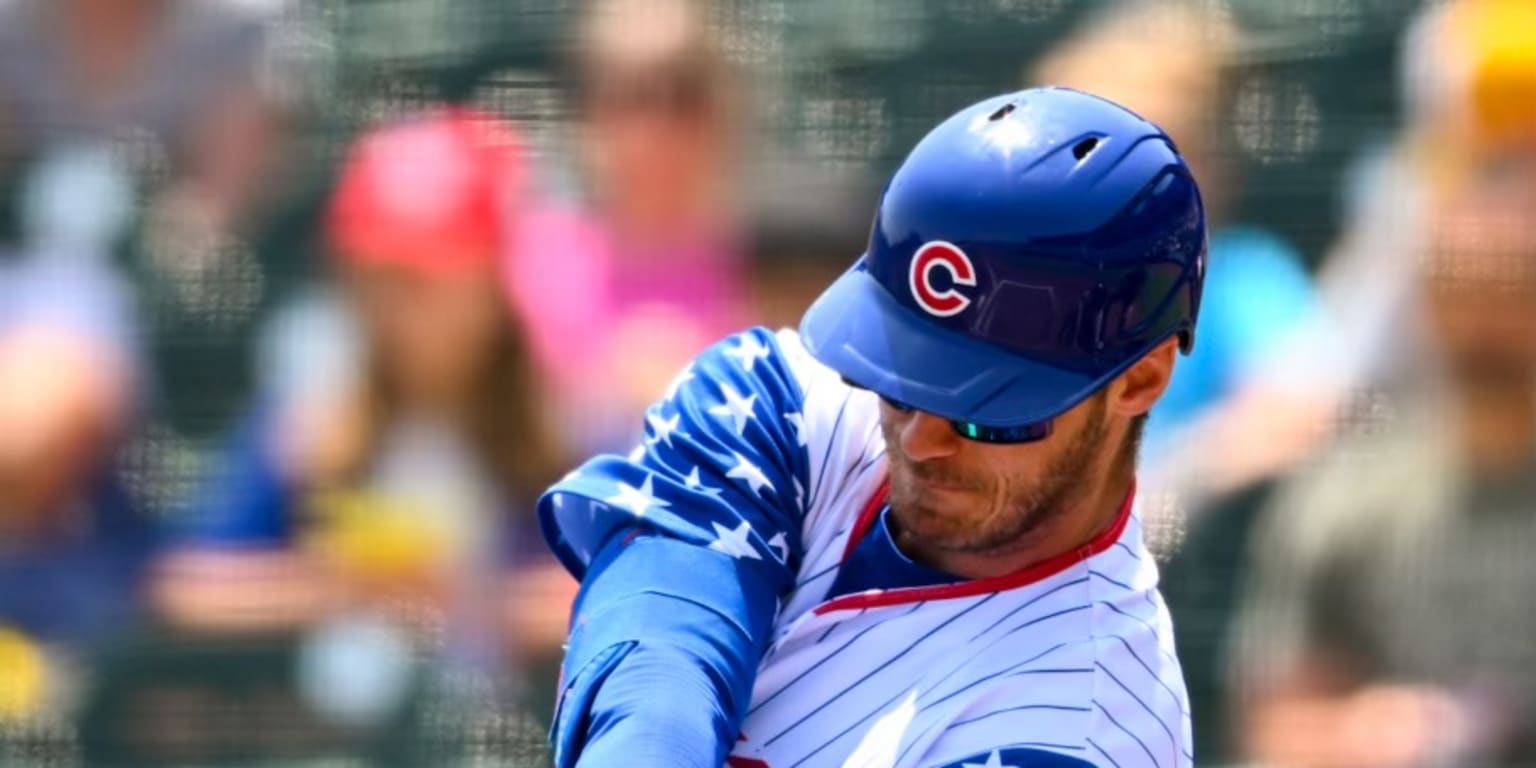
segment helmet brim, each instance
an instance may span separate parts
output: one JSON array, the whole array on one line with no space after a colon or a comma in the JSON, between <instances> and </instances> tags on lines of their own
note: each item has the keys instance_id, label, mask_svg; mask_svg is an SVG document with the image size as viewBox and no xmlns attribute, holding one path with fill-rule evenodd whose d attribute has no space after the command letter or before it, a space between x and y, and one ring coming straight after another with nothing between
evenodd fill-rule
<instances>
[{"instance_id":1,"label":"helmet brim","mask_svg":"<svg viewBox=\"0 0 1536 768\"><path fill-rule=\"evenodd\" d=\"M1059 416L1094 393L1120 371L1098 374L1070 371L1037 362L1015 352L942 328L897 302L884 287L867 272L856 266L837 279L812 305L802 319L799 335L813 357L855 384L920 410L953 419L1000 427L1034 423Z\"/></svg>"}]
</instances>

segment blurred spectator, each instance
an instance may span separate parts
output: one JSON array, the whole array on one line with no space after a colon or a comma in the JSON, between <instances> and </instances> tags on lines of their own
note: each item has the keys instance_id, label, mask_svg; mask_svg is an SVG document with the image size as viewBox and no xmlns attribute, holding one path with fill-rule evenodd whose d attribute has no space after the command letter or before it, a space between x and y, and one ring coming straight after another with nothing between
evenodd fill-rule
<instances>
[{"instance_id":1,"label":"blurred spectator","mask_svg":"<svg viewBox=\"0 0 1536 768\"><path fill-rule=\"evenodd\" d=\"M1536 536L1536 309L1536 193L1507 176L1492 174L1459 190L1433 210L1426 243L1397 257L1417 265L1416 306L1396 332L1417 339L1430 357L1417 366L1419 376L1398 379L1374 397L1365 423L1344 426L1342 442L1284 485L1250 544L1255 564L1244 608L1236 670L1246 706L1243 723L1251 756L1264 764L1302 766L1529 765L1536 757L1536 653L1529 596L1536 583L1536 562L1529 554Z\"/></svg>"},{"instance_id":2,"label":"blurred spectator","mask_svg":"<svg viewBox=\"0 0 1536 768\"><path fill-rule=\"evenodd\" d=\"M498 260L522 197L523 159L518 139L494 117L445 107L373 129L351 149L329 209L330 239L336 254L340 300L322 296L289 312L275 331L268 402L251 416L197 507L190 538L162 572L160 597L172 617L211 630L293 628L339 613L394 603L424 611L425 637L444 629L454 652L492 663L501 650L497 579L507 578L524 644L558 643L572 585L547 577L558 569L518 556L537 549L527 503L552 477L558 456L544 424L541 401L517 324L509 319L497 277Z\"/></svg>"},{"instance_id":3,"label":"blurred spectator","mask_svg":"<svg viewBox=\"0 0 1536 768\"><path fill-rule=\"evenodd\" d=\"M1164 457L1163 484L1184 491L1183 510L1192 515L1181 549L1166 565L1164 587L1177 621L1177 641L1184 654L1196 724L1197 750L1216 761L1233 756L1246 712L1231 696L1228 676L1233 611L1246 608L1242 586L1257 564L1251 553L1267 545L1256 531L1278 477L1308 458L1336 422L1380 418L1386 406L1370 393L1438 376L1424 335L1409 333L1421 305L1421 261L1405 255L1423 252L1430 212L1463 192L1474 177L1518 188L1520 158L1536 145L1536 112L1521 94L1536 91L1536 15L1528 3L1499 0L1461 0L1427 7L1409 31L1401 62L1410 118L1395 148L1369 150L1346 191L1348 227L1324 264L1319 280L1322 312L1292 343L1268 352L1260 366L1289 387L1253 387L1184 435ZM1201 329L1210 329L1217 316L1204 315ZM1227 297L1246 301L1247 293Z\"/></svg>"},{"instance_id":4,"label":"blurred spectator","mask_svg":"<svg viewBox=\"0 0 1536 768\"><path fill-rule=\"evenodd\" d=\"M32 710L58 691L39 649L81 654L100 649L131 628L142 615L140 592L155 543L154 527L133 502L118 464L118 446L134 418L136 364L124 328L126 303L120 286L108 275L90 266L28 263L0 271L0 457L0 647L0 719Z\"/></svg>"},{"instance_id":5,"label":"blurred spectator","mask_svg":"<svg viewBox=\"0 0 1536 768\"><path fill-rule=\"evenodd\" d=\"M1075 87L1122 103L1165 129L1177 142L1199 180L1211 227L1207 282L1202 301L1198 342L1192 355L1178 365L1168 391L1150 421L1144 442L1149 486L1160 474L1198 475L1207 483L1217 475L1233 475L1228 487L1240 485L1249 473L1229 463L1257 460L1256 444L1271 448L1308 438L1307 424L1275 416L1288 401L1308 401L1307 382L1295 372L1266 364L1281 348L1296 344L1316 319L1316 297L1299 255L1277 236L1256 226L1231 221L1227 214L1240 182L1229 130L1242 34L1228 17L1205 5L1134 0L1112 6L1043 58L1031 75L1034 82Z\"/></svg>"},{"instance_id":6,"label":"blurred spectator","mask_svg":"<svg viewBox=\"0 0 1536 768\"><path fill-rule=\"evenodd\" d=\"M1440 184L1453 187L1477 182L1486 170L1536 178L1536 7L1521 0L1456 0L1427 6L1408 33L1403 56L1404 99L1408 107L1407 148Z\"/></svg>"},{"instance_id":7,"label":"blurred spectator","mask_svg":"<svg viewBox=\"0 0 1536 768\"><path fill-rule=\"evenodd\" d=\"M1177 365L1168 390L1152 416L1144 442L1143 500L1150 499L1155 545L1172 549L1156 532L1189 525L1184 546L1165 567L1164 589L1172 612L1190 696L1197 754L1219 761L1228 751L1223 739L1227 702L1221 653L1236 605L1233 579L1241 565L1234 543L1243 541L1257 509L1257 492L1212 494L1242 488L1270 466L1272 452L1290 454L1315 439L1327 403L1309 394L1307 382L1295 371L1273 366L1269 361L1300 341L1317 318L1315 292L1297 254L1282 240L1263 229L1230 221L1227 214L1240 182L1229 128L1242 35L1229 19L1208 6L1140 0L1112 6L1043 58L1031 76L1038 82L1071 86L1119 101L1164 128L1174 138L1200 182L1211 228L1207 278L1194 352Z\"/></svg>"},{"instance_id":8,"label":"blurred spectator","mask_svg":"<svg viewBox=\"0 0 1536 768\"><path fill-rule=\"evenodd\" d=\"M250 244L273 206L287 120L278 105L269 25L284 0L0 0L0 241L34 257L89 256L119 263L133 290L143 344L147 413L128 450L156 476L143 500L157 511L183 499L215 436L225 430L246 398L248 342L264 307L280 289L269 253L259 254Z\"/></svg>"},{"instance_id":9,"label":"blurred spectator","mask_svg":"<svg viewBox=\"0 0 1536 768\"><path fill-rule=\"evenodd\" d=\"M1420 340L1400 334L1400 327L1416 310L1420 282L1416 263L1405 262L1401 254L1420 245L1427 214L1474 180L1496 173L1536 184L1536 6L1524 0L1457 0L1426 5L1408 30L1402 47L1401 82L1408 121L1392 145L1366 151L1346 192L1349 225L1319 272L1322 297L1335 324L1321 345L1282 362L1287 366L1309 365L1328 386L1335 401L1347 398L1352 390L1415 374L1412 363L1419 358Z\"/></svg>"},{"instance_id":10,"label":"blurred spectator","mask_svg":"<svg viewBox=\"0 0 1536 768\"><path fill-rule=\"evenodd\" d=\"M155 163L149 156L159 152L173 179L164 196L165 211L183 224L220 231L233 224L255 199L277 126L274 110L260 87L263 46L262 29L250 5L223 0L8 0L0 3L0 170L10 161L46 163L95 145L111 145L128 163Z\"/></svg>"},{"instance_id":11,"label":"blurred spectator","mask_svg":"<svg viewBox=\"0 0 1536 768\"><path fill-rule=\"evenodd\" d=\"M604 0L594 3L576 38L576 92L581 120L578 146L591 204L584 211L556 205L527 217L509 276L509 291L529 327L539 364L559 398L561 416L585 451L615 448L639 437L643 409L695 353L738 326L745 297L742 248L735 215L741 94L713 34L704 7L689 0Z\"/></svg>"}]
</instances>

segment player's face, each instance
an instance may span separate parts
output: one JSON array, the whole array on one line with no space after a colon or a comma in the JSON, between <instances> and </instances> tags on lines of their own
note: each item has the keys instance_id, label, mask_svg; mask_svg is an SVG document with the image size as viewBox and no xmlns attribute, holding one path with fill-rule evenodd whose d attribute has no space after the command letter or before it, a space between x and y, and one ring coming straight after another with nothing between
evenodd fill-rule
<instances>
[{"instance_id":1,"label":"player's face","mask_svg":"<svg viewBox=\"0 0 1536 768\"><path fill-rule=\"evenodd\" d=\"M1009 445L979 443L959 436L945 419L917 411L903 411L881 402L881 426L888 449L891 511L902 532L936 551L980 554L1005 551L1024 542L1044 524L1074 508L1098 483L1119 451L1110 433L1106 395L1102 392L1057 418L1051 435L1042 441Z\"/></svg>"}]
</instances>

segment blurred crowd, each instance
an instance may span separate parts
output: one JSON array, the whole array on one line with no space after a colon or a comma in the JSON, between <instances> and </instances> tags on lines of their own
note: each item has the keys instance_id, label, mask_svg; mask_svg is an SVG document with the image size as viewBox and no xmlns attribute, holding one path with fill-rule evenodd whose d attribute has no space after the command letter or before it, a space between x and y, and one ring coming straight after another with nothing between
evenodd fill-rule
<instances>
[{"instance_id":1,"label":"blurred crowd","mask_svg":"<svg viewBox=\"0 0 1536 768\"><path fill-rule=\"evenodd\" d=\"M327 103L304 88L323 79L278 43L305 36L289 0L0 0L0 763L165 765L360 753L376 764L442 764L451 746L466 758L537 765L574 583L545 551L530 509L539 492L587 453L631 450L643 436L642 412L698 350L746 324L793 325L813 296L858 255L884 167L856 173L764 150L759 81L715 4L692 0L592 0L564 32L558 136L520 124L525 106L447 94L378 103L326 149ZM1359 86L1399 92L1404 116L1395 134L1355 148L1344 187L1309 189L1304 205L1340 207L1341 229L1323 252L1307 253L1260 220L1243 220L1242 124L1266 116L1239 83L1274 44L1215 3L1131 0L1098 3L1071 31L1004 75L1012 85L1059 84L1108 96L1167 128L1191 162L1210 209L1211 257L1195 352L1181 363L1143 443L1141 482L1189 684L1201 764L1312 766L1528 765L1536 761L1536 557L1536 208L1536 6L1524 0L1451 0L1418 7L1401 43L1397 78ZM934 117L971 100L958 92Z\"/></svg>"}]
</instances>

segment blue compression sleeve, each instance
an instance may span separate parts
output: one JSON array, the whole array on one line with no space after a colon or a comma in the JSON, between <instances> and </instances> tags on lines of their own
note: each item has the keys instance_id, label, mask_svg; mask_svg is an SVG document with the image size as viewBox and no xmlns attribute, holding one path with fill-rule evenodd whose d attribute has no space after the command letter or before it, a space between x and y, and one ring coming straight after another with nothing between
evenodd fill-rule
<instances>
[{"instance_id":1,"label":"blue compression sleeve","mask_svg":"<svg viewBox=\"0 0 1536 768\"><path fill-rule=\"evenodd\" d=\"M557 768L603 768L607 766L655 766L669 768L719 768L737 736L778 603L771 574L756 560L740 559L694 544L655 535L612 537L589 567L577 600L552 736Z\"/></svg>"}]
</instances>

